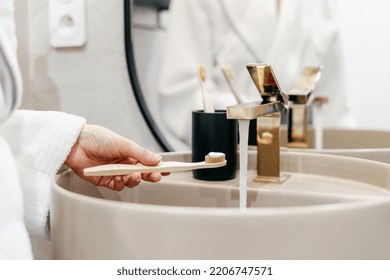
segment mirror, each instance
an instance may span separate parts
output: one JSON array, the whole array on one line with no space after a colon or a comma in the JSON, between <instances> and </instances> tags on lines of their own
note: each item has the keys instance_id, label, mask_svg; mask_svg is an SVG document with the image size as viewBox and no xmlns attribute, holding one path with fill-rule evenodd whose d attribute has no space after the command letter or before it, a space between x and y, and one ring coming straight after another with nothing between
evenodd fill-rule
<instances>
[{"instance_id":1,"label":"mirror","mask_svg":"<svg viewBox=\"0 0 390 280\"><path fill-rule=\"evenodd\" d=\"M360 5L353 5L358 8L350 9L350 3L343 1L336 1L343 48L339 54L341 59L337 61L345 60L345 77L333 72L346 83L345 95L339 103L335 98L330 98L332 109L329 115L336 124L340 117L337 112L347 112L347 105L352 115L351 127L383 129L389 129L386 104L390 96L387 92L390 87L390 81L387 77L386 65L390 62L390 57L386 51L390 46L390 38L385 38L385 27L390 24L390 20L385 14L390 5L380 0L358 0ZM158 86L162 61L162 54L167 28L167 20L170 16L170 0L125 0L125 30L127 59L130 77L139 106L151 130L164 151L188 150L189 146L184 144L171 133L164 122L160 111L162 103L158 91ZM262 62L262 57L257 57L250 40L258 40L259 36L245 33L248 31L238 24L232 24L231 27L237 39L243 39L241 45L232 45L237 53L250 53L246 58L247 62ZM287 90L291 88L299 73L295 71L290 81L286 81L285 75L278 73L278 69L291 67L291 64L277 65L272 64L278 78L281 82L283 90ZM234 80L238 84L246 84L248 88L236 86L240 92L247 92L250 86L254 88L247 73L242 75L239 73L238 77L245 77L249 82ZM216 80L228 93L229 90L221 72L209 71L211 77L219 76ZM281 36L279 40L287 40L288 34L293 39L299 33L295 24L291 32ZM193 32L207 31L208 25L202 26L193 25ZM322 26L318 25L322 33L331 32L334 26ZM326 37L316 37L316 42L321 46L326 44ZM229 10L219 9L228 17L235 17ZM196 80L196 73L195 64L190 65L194 80ZM328 75L324 73L320 81L325 83ZM212 5L221 5L222 0L215 0ZM322 1L330 7L332 0ZM281 44L281 46L289 49L291 45ZM368 98L376 105L371 105L367 102ZM234 60L222 62L235 64ZM232 4L240 1L227 1ZM269 27L271 36L275 35ZM241 71L246 71L244 64ZM282 4L295 2L285 1ZM308 4L313 1L303 1ZM336 111L334 106L340 106ZM183 1L189 5L190 1ZM195 88L200 84L193 84ZM275 5L275 11L279 10ZM275 49L271 51L278 53ZM267 49L272 50L268 45ZM342 103L347 100L346 104Z\"/></svg>"}]
</instances>

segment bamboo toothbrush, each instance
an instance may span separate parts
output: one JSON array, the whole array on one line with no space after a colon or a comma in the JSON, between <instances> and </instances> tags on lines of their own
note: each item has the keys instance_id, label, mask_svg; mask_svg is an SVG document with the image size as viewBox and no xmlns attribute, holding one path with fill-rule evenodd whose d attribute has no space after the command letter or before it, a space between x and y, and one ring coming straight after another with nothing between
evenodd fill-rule
<instances>
[{"instance_id":1,"label":"bamboo toothbrush","mask_svg":"<svg viewBox=\"0 0 390 280\"><path fill-rule=\"evenodd\" d=\"M211 100L210 97L207 92L206 87L206 70L204 65L202 63L198 68L198 77L200 84L202 95L204 108L204 112L207 113L214 113L215 111Z\"/></svg>"},{"instance_id":2,"label":"bamboo toothbrush","mask_svg":"<svg viewBox=\"0 0 390 280\"><path fill-rule=\"evenodd\" d=\"M228 65L222 65L221 68L226 80L229 87L236 99L238 104L244 103L243 102L242 98L240 95L235 89L231 81L234 79L234 73L232 68L231 65L227 64Z\"/></svg>"},{"instance_id":3,"label":"bamboo toothbrush","mask_svg":"<svg viewBox=\"0 0 390 280\"><path fill-rule=\"evenodd\" d=\"M201 162L162 162L158 165L154 166L139 165L121 164L111 164L101 165L84 169L84 176L110 176L125 175L130 174L136 172L144 173L159 172L169 172L186 171L198 169L215 168L225 166L227 162L225 158L225 154L218 152L211 152L205 156L205 161Z\"/></svg>"}]
</instances>

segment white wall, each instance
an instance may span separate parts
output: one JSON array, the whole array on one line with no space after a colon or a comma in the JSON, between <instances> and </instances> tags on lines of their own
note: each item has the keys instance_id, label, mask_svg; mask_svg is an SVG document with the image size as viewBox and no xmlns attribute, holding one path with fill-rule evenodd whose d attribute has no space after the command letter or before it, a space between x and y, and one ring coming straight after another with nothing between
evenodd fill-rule
<instances>
[{"instance_id":1,"label":"white wall","mask_svg":"<svg viewBox=\"0 0 390 280\"><path fill-rule=\"evenodd\" d=\"M344 40L347 67L348 91L350 98L351 107L356 117L359 126L363 127L382 128L390 129L390 37L389 33L390 21L390 1L384 0L356 0L352 1L344 0L338 0L341 21L342 33Z\"/></svg>"},{"instance_id":2,"label":"white wall","mask_svg":"<svg viewBox=\"0 0 390 280\"><path fill-rule=\"evenodd\" d=\"M19 43L19 58L24 81L24 108L43 110L57 110L75 114L85 117L88 122L103 125L123 135L132 139L146 147L155 151L161 151L145 123L134 98L128 75L125 55L124 34L124 21L123 0L86 0L86 14L87 42L85 46L77 48L67 48L57 49L50 46L49 41L48 18L48 0L36 0L32 1L16 0L16 12L17 32Z\"/></svg>"},{"instance_id":3,"label":"white wall","mask_svg":"<svg viewBox=\"0 0 390 280\"><path fill-rule=\"evenodd\" d=\"M81 48L54 49L49 44L47 0L36 0L32 1L16 0L20 63L22 67L25 84L25 94L23 107L44 110L59 110L84 116L89 122L104 125L154 150L160 149L154 140L139 111L127 75L123 36L123 0L86 0L87 10L87 45ZM390 37L385 27L390 25L390 2L383 0L338 0L340 10L341 22L346 54L350 103L359 125L363 127L390 128L390 111L387 104L390 100L390 72L387 68L390 63Z\"/></svg>"}]
</instances>

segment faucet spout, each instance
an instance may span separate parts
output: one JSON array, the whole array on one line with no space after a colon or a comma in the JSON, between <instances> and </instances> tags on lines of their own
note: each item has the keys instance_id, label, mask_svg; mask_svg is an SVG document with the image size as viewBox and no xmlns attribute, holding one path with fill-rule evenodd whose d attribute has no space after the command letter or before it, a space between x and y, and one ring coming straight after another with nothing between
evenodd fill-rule
<instances>
[{"instance_id":1,"label":"faucet spout","mask_svg":"<svg viewBox=\"0 0 390 280\"><path fill-rule=\"evenodd\" d=\"M227 108L227 119L248 120L257 119L257 177L253 180L257 181L274 182L283 182L287 176L282 170L287 170L287 159L286 155L282 156L280 151L282 147L286 147L287 143L287 137L281 138L282 116L287 115L287 106L288 98L282 91L279 85L270 65L258 63L260 64L248 64L247 68L263 100L262 101L245 103L229 106Z\"/></svg>"},{"instance_id":2,"label":"faucet spout","mask_svg":"<svg viewBox=\"0 0 390 280\"><path fill-rule=\"evenodd\" d=\"M285 105L279 101L268 103L264 103L264 101L256 101L254 102L243 103L229 106L228 105L227 112L227 119L231 119L252 120L257 118L263 116L273 113L282 111L285 107Z\"/></svg>"}]
</instances>

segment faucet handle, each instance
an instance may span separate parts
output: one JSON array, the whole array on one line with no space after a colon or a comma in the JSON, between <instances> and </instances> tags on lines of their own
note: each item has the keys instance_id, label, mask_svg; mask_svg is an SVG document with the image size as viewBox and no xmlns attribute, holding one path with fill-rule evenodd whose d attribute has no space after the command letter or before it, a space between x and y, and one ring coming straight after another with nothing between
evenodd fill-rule
<instances>
[{"instance_id":1,"label":"faucet handle","mask_svg":"<svg viewBox=\"0 0 390 280\"><path fill-rule=\"evenodd\" d=\"M288 97L283 93L274 73L272 69L271 65L264 63L251 63L246 65L247 68L250 74L252 79L256 86L260 94L265 102L272 102L279 101L285 104L288 102Z\"/></svg>"},{"instance_id":2,"label":"faucet handle","mask_svg":"<svg viewBox=\"0 0 390 280\"><path fill-rule=\"evenodd\" d=\"M321 74L322 67L305 67L302 71L299 79L295 85L287 94L289 96L289 100L295 103L300 104L305 104L309 102L309 98L315 87L315 85L320 78Z\"/></svg>"}]
</instances>

